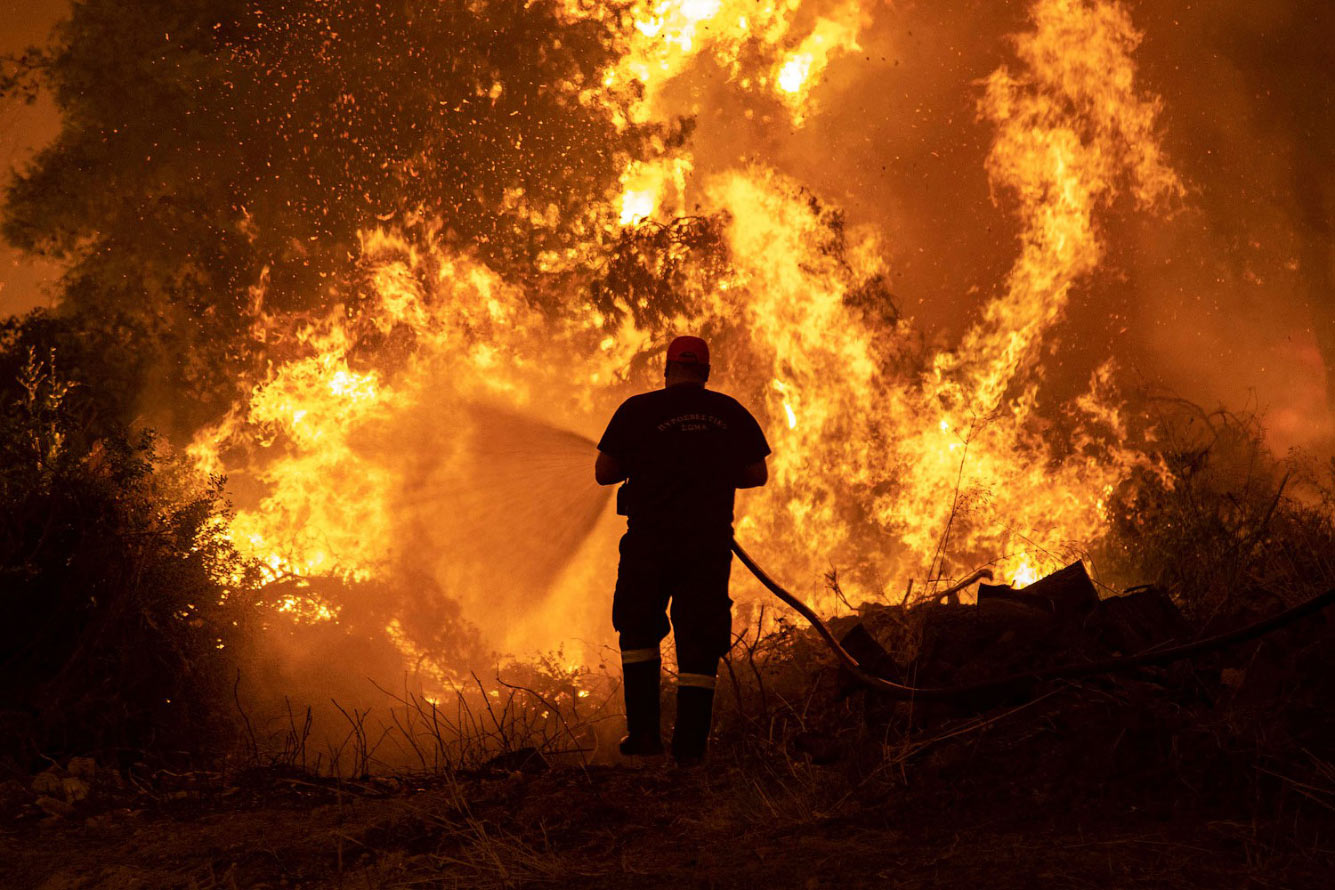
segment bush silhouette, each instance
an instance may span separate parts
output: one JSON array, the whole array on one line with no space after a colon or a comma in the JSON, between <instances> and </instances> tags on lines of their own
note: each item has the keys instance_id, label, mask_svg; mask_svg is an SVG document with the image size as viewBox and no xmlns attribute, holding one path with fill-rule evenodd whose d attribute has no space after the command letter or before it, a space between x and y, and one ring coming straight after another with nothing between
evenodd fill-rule
<instances>
[{"instance_id":1,"label":"bush silhouette","mask_svg":"<svg viewBox=\"0 0 1335 890\"><path fill-rule=\"evenodd\" d=\"M225 511L220 478L202 483L149 431L134 431L97 392L99 381L88 374L98 361L67 322L39 314L6 322L0 334L0 524L0 600L6 615L0 634L0 752L28 768L42 755L143 750L199 751L222 742L236 658L243 647L248 572L223 536Z\"/></svg>"}]
</instances>

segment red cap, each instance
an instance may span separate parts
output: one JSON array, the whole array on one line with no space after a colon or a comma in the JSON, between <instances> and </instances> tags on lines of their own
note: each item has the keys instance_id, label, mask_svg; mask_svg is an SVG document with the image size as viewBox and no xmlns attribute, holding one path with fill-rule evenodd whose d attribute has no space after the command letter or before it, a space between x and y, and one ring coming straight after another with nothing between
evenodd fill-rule
<instances>
[{"instance_id":1,"label":"red cap","mask_svg":"<svg viewBox=\"0 0 1335 890\"><path fill-rule=\"evenodd\" d=\"M710 365L710 360L708 346L704 340L698 337L690 336L679 336L672 341L667 352L667 361L687 364Z\"/></svg>"}]
</instances>

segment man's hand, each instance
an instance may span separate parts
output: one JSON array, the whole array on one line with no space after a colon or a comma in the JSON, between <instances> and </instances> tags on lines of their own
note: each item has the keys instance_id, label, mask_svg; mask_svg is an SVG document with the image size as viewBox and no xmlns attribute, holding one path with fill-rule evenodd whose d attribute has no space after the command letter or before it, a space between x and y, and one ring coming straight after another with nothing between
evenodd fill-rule
<instances>
[{"instance_id":1,"label":"man's hand","mask_svg":"<svg viewBox=\"0 0 1335 890\"><path fill-rule=\"evenodd\" d=\"M595 479L599 485L611 485L621 482L626 478L626 474L615 457L609 454L599 451L595 466Z\"/></svg>"},{"instance_id":2,"label":"man's hand","mask_svg":"<svg viewBox=\"0 0 1335 890\"><path fill-rule=\"evenodd\" d=\"M738 489L760 487L766 484L768 477L766 460L762 459L744 467L739 475L736 486Z\"/></svg>"}]
</instances>

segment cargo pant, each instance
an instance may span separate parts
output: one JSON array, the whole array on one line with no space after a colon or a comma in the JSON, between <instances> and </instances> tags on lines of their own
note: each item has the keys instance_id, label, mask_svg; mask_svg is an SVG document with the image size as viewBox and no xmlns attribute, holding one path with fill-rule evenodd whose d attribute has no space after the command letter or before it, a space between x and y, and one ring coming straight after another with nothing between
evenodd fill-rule
<instances>
[{"instance_id":1,"label":"cargo pant","mask_svg":"<svg viewBox=\"0 0 1335 890\"><path fill-rule=\"evenodd\" d=\"M659 700L660 645L671 629L674 633L678 665L677 715L672 738L672 752L679 762L698 762L707 746L718 663L731 645L731 601L727 593L731 565L730 534L683 535L631 529L620 541L621 557L613 604L613 623L620 639L628 731L628 747L643 751L655 749L659 735Z\"/></svg>"},{"instance_id":2,"label":"cargo pant","mask_svg":"<svg viewBox=\"0 0 1335 890\"><path fill-rule=\"evenodd\" d=\"M613 621L623 653L652 650L656 658L660 643L672 629L674 635L680 674L714 677L719 660L731 645L731 604L728 588L732 557L730 535L687 536L631 530L620 541L620 562L613 604Z\"/></svg>"}]
</instances>

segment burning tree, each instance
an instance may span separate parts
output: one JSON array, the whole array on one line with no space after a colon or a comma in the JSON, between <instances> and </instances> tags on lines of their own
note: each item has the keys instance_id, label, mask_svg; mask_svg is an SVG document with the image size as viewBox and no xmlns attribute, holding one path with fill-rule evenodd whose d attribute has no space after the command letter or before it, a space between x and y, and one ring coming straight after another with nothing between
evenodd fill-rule
<instances>
[{"instance_id":1,"label":"burning tree","mask_svg":"<svg viewBox=\"0 0 1335 890\"><path fill-rule=\"evenodd\" d=\"M352 2L268 5L224 0L206 3L78 3L50 48L25 59L31 78L14 80L12 90L35 80L55 95L65 117L63 132L8 189L4 232L12 244L66 261L65 308L132 324L140 347L153 353L144 377L150 399L171 405L162 415L188 430L230 404L241 380L268 356L247 334L264 310L282 314L323 309L353 272L346 259L357 252L358 232L377 221L430 218L445 245L465 249L510 277L531 276L537 257L581 245L595 227L591 215L615 187L621 167L673 139L669 126L615 125L617 106L587 100L600 72L614 57L612 23L566 19L555 3L389 4L373 10ZM171 394L183 382L197 395L190 405Z\"/></svg>"},{"instance_id":2,"label":"burning tree","mask_svg":"<svg viewBox=\"0 0 1335 890\"><path fill-rule=\"evenodd\" d=\"M388 445L420 430L426 405L456 404L461 431L471 427L468 405L487 402L587 433L628 384L648 383L647 361L675 326L702 330L720 342L734 386L769 419L776 443L775 486L748 506L738 525L744 535L801 542L787 569L801 574L830 561L849 566L865 597L905 573L929 584L1001 556L1014 574L1057 563L1100 532L1102 505L1138 457L1105 443L1125 436L1102 374L1063 432L1092 431L1086 445L1055 450L1042 434L1037 378L1039 343L1061 316L1071 287L1099 265L1096 211L1125 186L1147 204L1180 188L1154 144L1155 102L1137 93L1130 56L1138 37L1120 7L1038 3L1032 31L1016 42L1019 70L999 69L988 82L979 111L998 128L988 168L999 195L1018 201L1024 235L1010 282L955 348L923 354L889 298L876 237L856 230L780 174L756 165L716 172L691 187L705 215L684 227L670 221L683 207L693 162L665 89L697 59L711 58L745 89L775 95L801 124L812 78L837 54L855 49L864 18L854 4L819 18L799 41L799 21L776 11L732 25L723 6L667 5L647 27L644 8L621 15L549 4L412 5L367 15L353 5L174 7L149 27L148 8L81 5L43 64L71 120L64 135L11 190L7 231L20 245L72 257L67 303L123 313L155 337L161 362L205 397L174 416L207 421L239 390L241 402L200 434L192 451L209 471L249 469L264 508L241 511L233 532L240 547L282 573L368 578L401 558L407 481L422 476ZM447 595L469 600L478 582L454 578ZM655 244L641 234L657 226L676 236ZM101 91L115 84L131 101L106 102ZM1054 51L1074 40L1090 47L1084 55ZM574 367L558 355L591 355L588 367Z\"/></svg>"}]
</instances>

